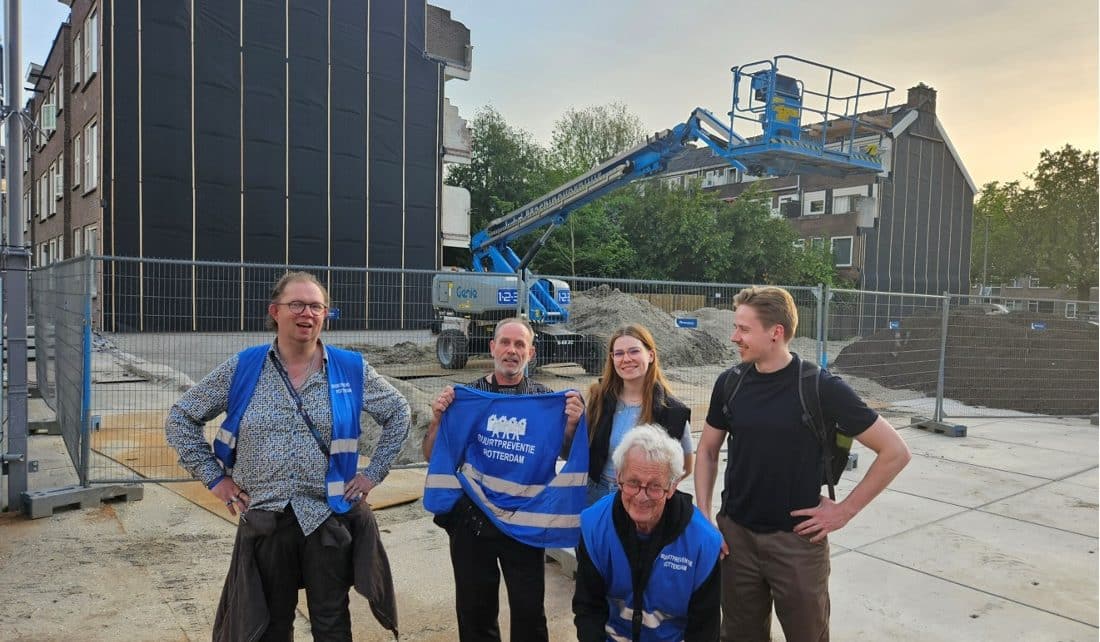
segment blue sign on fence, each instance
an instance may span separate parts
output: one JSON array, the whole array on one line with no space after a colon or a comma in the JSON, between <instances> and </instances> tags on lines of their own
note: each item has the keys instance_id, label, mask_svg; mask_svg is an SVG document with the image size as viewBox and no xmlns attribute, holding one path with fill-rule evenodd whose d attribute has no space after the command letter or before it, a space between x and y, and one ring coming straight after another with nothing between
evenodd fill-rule
<instances>
[{"instance_id":1,"label":"blue sign on fence","mask_svg":"<svg viewBox=\"0 0 1100 642\"><path fill-rule=\"evenodd\" d=\"M887 323L890 330L899 330L901 326L900 320L891 320Z\"/></svg>"},{"instance_id":2,"label":"blue sign on fence","mask_svg":"<svg viewBox=\"0 0 1100 642\"><path fill-rule=\"evenodd\" d=\"M1036 331L1043 331L1047 328L1045 322L1031 322L1030 326L1031 330Z\"/></svg>"},{"instance_id":3,"label":"blue sign on fence","mask_svg":"<svg viewBox=\"0 0 1100 642\"><path fill-rule=\"evenodd\" d=\"M676 323L677 327L684 328L698 328L698 319L694 318L690 318L676 317Z\"/></svg>"},{"instance_id":4,"label":"blue sign on fence","mask_svg":"<svg viewBox=\"0 0 1100 642\"><path fill-rule=\"evenodd\" d=\"M570 290L557 290L557 297L558 303L565 305L569 305L571 302L571 294Z\"/></svg>"},{"instance_id":5,"label":"blue sign on fence","mask_svg":"<svg viewBox=\"0 0 1100 642\"><path fill-rule=\"evenodd\" d=\"M340 308L334 307L329 307L327 317L331 320L336 320L340 318L341 313Z\"/></svg>"},{"instance_id":6,"label":"blue sign on fence","mask_svg":"<svg viewBox=\"0 0 1100 642\"><path fill-rule=\"evenodd\" d=\"M503 288L497 290L497 301L499 305L518 305L518 289L507 289Z\"/></svg>"}]
</instances>

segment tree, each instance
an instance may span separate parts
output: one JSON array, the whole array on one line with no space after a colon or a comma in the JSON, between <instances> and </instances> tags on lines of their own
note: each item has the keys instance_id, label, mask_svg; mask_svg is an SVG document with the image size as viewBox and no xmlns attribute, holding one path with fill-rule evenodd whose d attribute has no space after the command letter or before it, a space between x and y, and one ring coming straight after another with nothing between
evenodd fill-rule
<instances>
[{"instance_id":1,"label":"tree","mask_svg":"<svg viewBox=\"0 0 1100 642\"><path fill-rule=\"evenodd\" d=\"M975 206L971 263L973 276L980 279L985 265L990 283L1002 282L1016 276L1029 275L1038 277L1043 285L1072 288L1079 299L1087 300L1090 288L1097 285L1098 248L1097 242L1099 184L1097 152L1084 152L1067 145L1058 151L1043 150L1036 171L1026 174L1033 186L1023 187L1019 182L986 184ZM987 245L985 236L987 226L989 236Z\"/></svg>"},{"instance_id":2,"label":"tree","mask_svg":"<svg viewBox=\"0 0 1100 642\"><path fill-rule=\"evenodd\" d=\"M771 215L770 195L752 184L740 196L729 203L723 203L718 215L716 234L721 235L728 250L723 253L723 259L713 277L717 280L747 283L764 283L780 285L816 285L822 283L833 286L844 285L839 281L829 248L804 248L795 244L799 237L786 220Z\"/></svg>"},{"instance_id":3,"label":"tree","mask_svg":"<svg viewBox=\"0 0 1100 642\"><path fill-rule=\"evenodd\" d=\"M974 208L972 234L971 279L981 281L983 285L1004 282L1014 277L1032 273L1034 269L1034 259L1032 253L1019 251L1025 241L1020 234L1021 227L1018 222L1022 188L1018 182L1003 183L993 182L984 185Z\"/></svg>"},{"instance_id":4,"label":"tree","mask_svg":"<svg viewBox=\"0 0 1100 642\"><path fill-rule=\"evenodd\" d=\"M545 192L552 187L546 150L536 143L529 132L509 126L500 113L489 105L479 110L471 124L472 136L472 157L470 165L457 165L448 172L448 183L469 190L471 197L471 231L484 229L490 221L521 206Z\"/></svg>"},{"instance_id":5,"label":"tree","mask_svg":"<svg viewBox=\"0 0 1100 642\"><path fill-rule=\"evenodd\" d=\"M1028 175L1034 183L1034 188L1025 192L1023 204L1031 213L1032 225L1030 231L1036 268L1033 273L1044 285L1069 287L1076 290L1078 300L1088 300L1090 288L1098 284L1098 255L1097 234L1099 185L1097 152L1085 152L1067 145L1055 152L1044 150L1040 156L1040 162L1034 173Z\"/></svg>"},{"instance_id":6,"label":"tree","mask_svg":"<svg viewBox=\"0 0 1100 642\"><path fill-rule=\"evenodd\" d=\"M718 232L716 215L722 203L714 194L702 191L695 185L685 189L667 185L661 178L645 182L640 188L623 192L609 205L613 218L619 220L624 234L634 248L635 254L630 270L634 278L658 280L678 280L691 281L714 280L717 273L716 264L722 260L723 238Z\"/></svg>"},{"instance_id":7,"label":"tree","mask_svg":"<svg viewBox=\"0 0 1100 642\"><path fill-rule=\"evenodd\" d=\"M582 110L570 109L555 122L551 144L553 164L570 176L575 176L587 171L599 163L638 144L644 137L644 131L640 119L629 111L623 103L612 103L607 105L593 106Z\"/></svg>"},{"instance_id":8,"label":"tree","mask_svg":"<svg viewBox=\"0 0 1100 642\"><path fill-rule=\"evenodd\" d=\"M605 194L602 198L572 212L559 229L554 231L534 262L540 272L549 274L582 275L629 276L627 268L633 262L634 250L624 237L617 220L609 218L606 202L610 195ZM550 170L547 174L551 187L562 184L590 170L593 166L634 146L642 137L640 120L623 105L615 104L591 107L582 110L570 109L555 122L549 159ZM529 245L535 239L524 239L517 244L522 247Z\"/></svg>"}]
</instances>

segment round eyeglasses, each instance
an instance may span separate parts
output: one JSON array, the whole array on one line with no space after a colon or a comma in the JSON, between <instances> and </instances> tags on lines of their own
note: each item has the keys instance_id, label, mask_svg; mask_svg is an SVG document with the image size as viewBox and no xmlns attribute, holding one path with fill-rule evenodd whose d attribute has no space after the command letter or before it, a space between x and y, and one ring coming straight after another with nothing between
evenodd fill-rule
<instances>
[{"instance_id":1,"label":"round eyeglasses","mask_svg":"<svg viewBox=\"0 0 1100 642\"><path fill-rule=\"evenodd\" d=\"M617 484L625 495L632 496L637 495L640 491L644 491L647 497L654 500L659 499L668 492L669 488L667 487L654 484L646 485L642 485L635 481L621 481Z\"/></svg>"},{"instance_id":2,"label":"round eyeglasses","mask_svg":"<svg viewBox=\"0 0 1100 642\"><path fill-rule=\"evenodd\" d=\"M285 303L277 303L274 305L285 305L292 314L302 314L307 308L314 315L319 315L324 314L328 307L324 304L320 303L307 303L300 301L293 301Z\"/></svg>"}]
</instances>

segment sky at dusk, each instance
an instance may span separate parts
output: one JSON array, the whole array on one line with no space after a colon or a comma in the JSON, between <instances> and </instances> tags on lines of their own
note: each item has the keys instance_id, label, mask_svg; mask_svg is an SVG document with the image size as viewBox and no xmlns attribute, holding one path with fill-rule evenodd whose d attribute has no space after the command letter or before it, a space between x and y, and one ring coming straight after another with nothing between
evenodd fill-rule
<instances>
[{"instance_id":1,"label":"sky at dusk","mask_svg":"<svg viewBox=\"0 0 1100 642\"><path fill-rule=\"evenodd\" d=\"M469 121L483 105L492 104L511 125L530 131L540 142L548 143L554 122L568 109L622 101L650 131L658 131L682 122L697 105L721 115L730 110L730 66L790 54L846 69L897 88L891 103L905 102L905 90L921 81L937 90L937 114L976 183L1019 179L1037 165L1040 151L1070 144L1094 151L1098 146L1098 10L1096 0L1064 0L1046 5L1024 0L906 0L895 2L840 0L825 3L778 0L767 4L735 0L557 0L551 3L522 0L435 0L472 31L473 65L470 81L449 80L445 93ZM69 8L55 0L23 0L23 60L42 63Z\"/></svg>"}]
</instances>

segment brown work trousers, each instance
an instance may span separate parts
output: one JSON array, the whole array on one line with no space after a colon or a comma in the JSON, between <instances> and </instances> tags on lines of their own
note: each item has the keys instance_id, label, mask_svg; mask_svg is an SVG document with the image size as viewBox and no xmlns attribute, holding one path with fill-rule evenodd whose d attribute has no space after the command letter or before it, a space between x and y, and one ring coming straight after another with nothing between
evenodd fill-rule
<instances>
[{"instance_id":1,"label":"brown work trousers","mask_svg":"<svg viewBox=\"0 0 1100 642\"><path fill-rule=\"evenodd\" d=\"M756 533L735 523L724 515L719 515L716 522L729 548L729 554L721 563L723 620L720 638L724 642L766 642L770 640L771 611L773 603L787 642L827 642L829 638L829 622L830 604L828 586L830 567L828 540L816 544L791 532Z\"/></svg>"}]
</instances>

